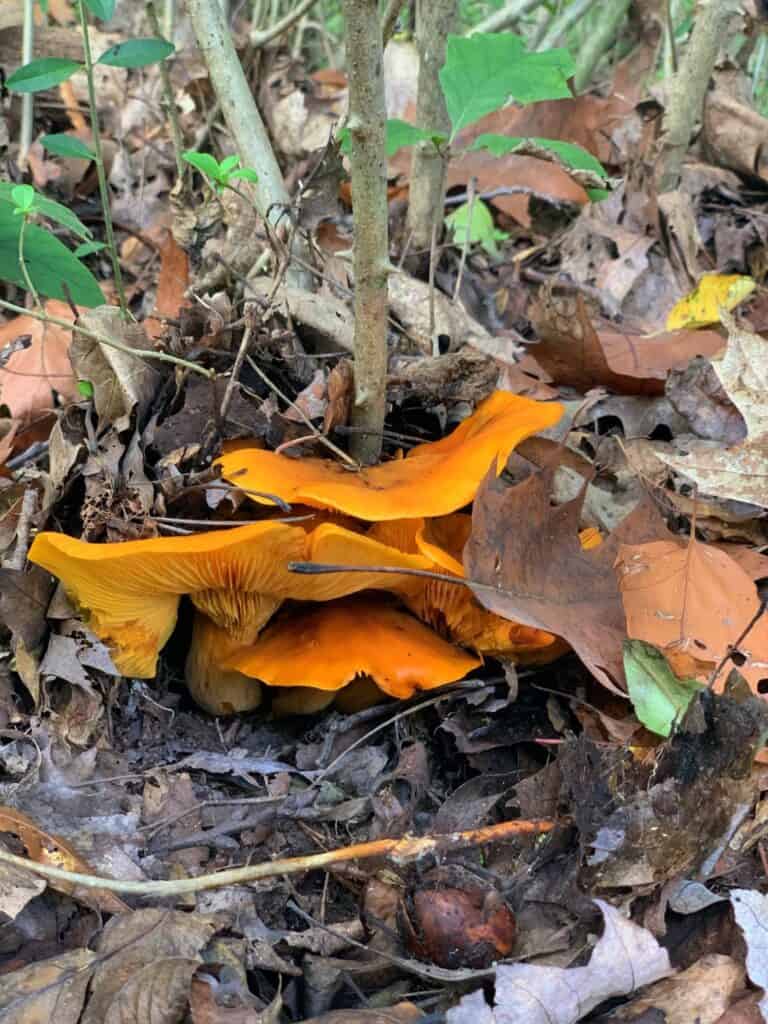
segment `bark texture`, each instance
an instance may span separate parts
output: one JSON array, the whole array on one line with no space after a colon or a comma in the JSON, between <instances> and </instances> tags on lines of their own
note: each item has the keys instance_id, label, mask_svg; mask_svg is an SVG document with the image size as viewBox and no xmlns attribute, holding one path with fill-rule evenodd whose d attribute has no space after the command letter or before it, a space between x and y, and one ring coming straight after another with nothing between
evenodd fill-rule
<instances>
[{"instance_id":1,"label":"bark texture","mask_svg":"<svg viewBox=\"0 0 768 1024\"><path fill-rule=\"evenodd\" d=\"M388 275L389 270L385 132L386 121L381 30L376 0L342 0L346 29L346 45L349 86L349 114L347 124L352 140L350 159L354 226L355 400L351 423L360 433L353 434L351 453L361 462L370 464L378 460L381 450L386 398Z\"/></svg>"}]
</instances>

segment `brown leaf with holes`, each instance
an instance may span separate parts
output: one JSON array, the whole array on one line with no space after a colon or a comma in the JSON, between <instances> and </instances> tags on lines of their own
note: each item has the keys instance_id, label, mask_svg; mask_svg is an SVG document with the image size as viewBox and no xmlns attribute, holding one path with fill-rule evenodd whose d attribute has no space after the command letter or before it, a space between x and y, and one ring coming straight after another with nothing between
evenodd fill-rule
<instances>
[{"instance_id":1,"label":"brown leaf with holes","mask_svg":"<svg viewBox=\"0 0 768 1024\"><path fill-rule=\"evenodd\" d=\"M0 401L8 406L13 418L28 422L44 413L53 412L56 407L54 391L68 399L77 397L77 387L68 355L71 338L71 332L52 323L45 323L29 315L21 315L0 326L0 350L27 336L31 339L29 344L21 344L0 369ZM45 305L46 313L73 322L74 316L67 304L50 299Z\"/></svg>"},{"instance_id":2,"label":"brown leaf with holes","mask_svg":"<svg viewBox=\"0 0 768 1024\"><path fill-rule=\"evenodd\" d=\"M650 643L662 650L678 677L694 676L705 682L714 668L728 653L758 610L760 603L753 579L724 550L695 541L664 540L640 545L621 545L616 566L626 617L629 637ZM736 666L754 692L762 695L768 676L768 619L762 616L739 645ZM716 687L721 690L733 665L729 660L717 676Z\"/></svg>"},{"instance_id":3,"label":"brown leaf with holes","mask_svg":"<svg viewBox=\"0 0 768 1024\"><path fill-rule=\"evenodd\" d=\"M585 491L571 501L554 508L549 504L556 465L552 462L511 487L489 473L474 501L472 533L463 555L468 578L485 586L472 587L479 601L489 609L512 620L554 633L567 641L598 680L613 691L624 692L622 646L626 636L625 619L618 584L613 567L620 545L660 539L668 536L664 522L649 498L644 500L595 548L583 550L579 538L580 517Z\"/></svg>"},{"instance_id":4,"label":"brown leaf with holes","mask_svg":"<svg viewBox=\"0 0 768 1024\"><path fill-rule=\"evenodd\" d=\"M554 296L542 289L530 312L530 317L540 338L539 342L529 350L540 364L559 384L573 387L583 392L602 385L619 394L640 395L663 395L668 370L685 366L698 355L712 355L724 347L725 341L717 332L687 329L650 335L617 330L615 326L602 330L595 328L582 295Z\"/></svg>"},{"instance_id":5,"label":"brown leaf with holes","mask_svg":"<svg viewBox=\"0 0 768 1024\"><path fill-rule=\"evenodd\" d=\"M21 811L0 805L0 831L16 835L23 844L30 859L34 862L74 872L92 875L94 871L66 841L43 830L30 818ZM48 882L51 887L103 912L113 914L120 914L130 909L117 895L107 890L83 888L67 882L53 879Z\"/></svg>"}]
</instances>

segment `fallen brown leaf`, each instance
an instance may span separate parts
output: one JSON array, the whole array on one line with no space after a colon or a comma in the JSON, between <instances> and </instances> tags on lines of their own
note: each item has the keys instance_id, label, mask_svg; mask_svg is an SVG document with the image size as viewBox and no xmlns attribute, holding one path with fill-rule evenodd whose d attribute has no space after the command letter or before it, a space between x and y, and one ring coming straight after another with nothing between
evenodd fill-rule
<instances>
[{"instance_id":1,"label":"fallen brown leaf","mask_svg":"<svg viewBox=\"0 0 768 1024\"><path fill-rule=\"evenodd\" d=\"M510 619L554 633L566 640L601 683L615 692L624 693L622 646L626 636L625 618L613 565L621 543L639 543L666 536L666 527L649 498L644 500L595 548L584 551L579 540L580 515L585 493L557 508L549 505L556 465L551 464L511 487L490 474L481 486L474 503L472 534L464 553L467 577L485 586L473 588L479 601L487 608Z\"/></svg>"},{"instance_id":2,"label":"fallen brown leaf","mask_svg":"<svg viewBox=\"0 0 768 1024\"><path fill-rule=\"evenodd\" d=\"M723 310L721 317L728 330L728 342L723 358L711 360L715 372L727 394L742 415L747 426L747 439L741 444L725 448L705 442L694 442L687 446L689 454L685 456L660 454L660 458L674 469L692 479L703 493L768 507L768 459L765 452L768 439L768 409L765 398L768 388L768 341L759 335L739 328L733 318Z\"/></svg>"},{"instance_id":3,"label":"fallen brown leaf","mask_svg":"<svg viewBox=\"0 0 768 1024\"><path fill-rule=\"evenodd\" d=\"M93 874L93 869L79 855L66 840L48 833L21 811L8 807L0 807L0 832L16 834L24 845L30 859L38 863L84 874ZM94 889L80 889L67 882L52 879L50 884L53 888L68 894L90 906L95 906L105 913L119 914L130 909L117 895L106 890Z\"/></svg>"},{"instance_id":4,"label":"fallen brown leaf","mask_svg":"<svg viewBox=\"0 0 768 1024\"><path fill-rule=\"evenodd\" d=\"M663 651L673 670L680 678L692 675L705 682L713 669L728 653L761 605L752 577L722 550L692 540L687 543L667 540L638 545L621 545L616 566L627 621L628 637L649 642ZM741 657L734 663L756 695L765 692L761 685L768 677L768 620L761 617L738 648ZM715 685L721 690L733 665L729 660L719 674Z\"/></svg>"},{"instance_id":5,"label":"fallen brown leaf","mask_svg":"<svg viewBox=\"0 0 768 1024\"><path fill-rule=\"evenodd\" d=\"M68 400L77 397L77 387L68 355L72 333L51 323L47 323L26 315L17 317L0 327L0 350L23 336L30 336L30 343L12 354L0 371L0 401L8 406L13 418L26 422L43 412L53 412L56 406L54 390ZM44 308L51 315L73 322L74 316L68 304L49 299Z\"/></svg>"},{"instance_id":6,"label":"fallen brown leaf","mask_svg":"<svg viewBox=\"0 0 768 1024\"><path fill-rule=\"evenodd\" d=\"M561 385L567 385L583 391L602 385L619 394L638 395L662 395L669 369L685 366L697 355L713 355L724 347L724 339L715 331L678 330L649 336L614 328L599 329L593 324L582 296L550 297L543 290L531 309L530 317L541 340L529 350L545 370Z\"/></svg>"}]
</instances>

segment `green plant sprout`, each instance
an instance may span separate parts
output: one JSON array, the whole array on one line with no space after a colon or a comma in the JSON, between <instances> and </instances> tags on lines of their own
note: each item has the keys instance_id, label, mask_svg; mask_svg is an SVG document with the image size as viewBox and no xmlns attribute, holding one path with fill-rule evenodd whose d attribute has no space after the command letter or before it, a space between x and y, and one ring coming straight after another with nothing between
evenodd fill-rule
<instances>
[{"instance_id":1,"label":"green plant sprout","mask_svg":"<svg viewBox=\"0 0 768 1024\"><path fill-rule=\"evenodd\" d=\"M241 166L241 158L237 155L230 155L219 162L211 154L194 151L187 151L181 154L183 160L201 173L206 178L216 194L221 195L227 187L236 192L232 183L237 180L245 180L255 183L259 180L256 172L251 168Z\"/></svg>"}]
</instances>

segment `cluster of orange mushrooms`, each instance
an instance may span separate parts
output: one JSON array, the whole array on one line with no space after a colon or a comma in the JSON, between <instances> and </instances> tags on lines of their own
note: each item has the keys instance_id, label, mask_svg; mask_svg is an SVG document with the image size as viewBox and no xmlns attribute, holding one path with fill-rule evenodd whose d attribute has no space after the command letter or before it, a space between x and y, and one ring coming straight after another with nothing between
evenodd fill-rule
<instances>
[{"instance_id":1,"label":"cluster of orange mushrooms","mask_svg":"<svg viewBox=\"0 0 768 1024\"><path fill-rule=\"evenodd\" d=\"M59 579L94 633L109 646L115 666L126 676L148 678L156 675L158 655L174 630L181 598L187 595L196 612L185 669L189 692L201 707L216 716L247 711L260 705L264 685L276 688L271 707L278 712L311 713L335 701L342 710L352 710L386 694L398 698L461 679L480 665L484 656L542 661L561 652L562 644L554 635L509 621L485 610L468 588L433 579L378 570L416 569L463 577L462 551L470 533L471 515L456 510L469 506L492 463L500 474L512 449L522 440L557 423L564 411L557 403L542 403L496 391L445 439L413 448L405 457L355 472L321 458L295 458L254 447L235 446L218 460L223 478L243 490L272 517L277 509L266 495L318 512L299 523L267 518L254 524L191 535L96 545L53 532L39 533L28 556ZM366 571L305 575L290 570L299 561L366 567Z\"/></svg>"}]
</instances>

